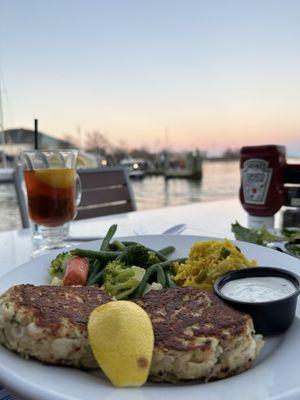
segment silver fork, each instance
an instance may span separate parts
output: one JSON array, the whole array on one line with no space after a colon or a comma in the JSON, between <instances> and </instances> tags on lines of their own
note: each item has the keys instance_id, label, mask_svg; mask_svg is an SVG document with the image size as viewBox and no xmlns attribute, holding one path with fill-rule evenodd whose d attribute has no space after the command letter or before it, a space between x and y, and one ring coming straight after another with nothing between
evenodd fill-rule
<instances>
[{"instance_id":1,"label":"silver fork","mask_svg":"<svg viewBox=\"0 0 300 400\"><path fill-rule=\"evenodd\" d=\"M178 224L173 226L162 232L162 234L177 235L184 231L187 227L187 225L183 223L182 224ZM139 236L139 235L143 235L147 234L147 231L145 229L141 228L142 229L134 230L133 229L133 233Z\"/></svg>"},{"instance_id":2,"label":"silver fork","mask_svg":"<svg viewBox=\"0 0 300 400\"><path fill-rule=\"evenodd\" d=\"M66 238L65 237L64 241L73 242L85 242L98 240L103 239L103 237L87 236L80 237L78 236L70 236ZM179 234L184 231L187 227L187 225L185 224L179 224L173 226L162 232L162 234L167 234L174 235ZM134 235L142 235L147 234L147 231L142 228L137 230L133 230Z\"/></svg>"}]
</instances>

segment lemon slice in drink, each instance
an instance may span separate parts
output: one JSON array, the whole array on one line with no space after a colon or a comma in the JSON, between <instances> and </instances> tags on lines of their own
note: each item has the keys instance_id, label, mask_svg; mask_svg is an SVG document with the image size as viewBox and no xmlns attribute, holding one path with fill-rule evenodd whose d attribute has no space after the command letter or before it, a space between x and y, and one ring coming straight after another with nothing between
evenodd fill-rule
<instances>
[{"instance_id":1,"label":"lemon slice in drink","mask_svg":"<svg viewBox=\"0 0 300 400\"><path fill-rule=\"evenodd\" d=\"M148 315L141 307L134 303L129 301L112 301L98 307L91 313L88 323L88 333L89 341L94 355L100 367L115 387L133 386L141 386L146 382L149 372L152 358L154 343L154 335L151 321Z\"/></svg>"},{"instance_id":2,"label":"lemon slice in drink","mask_svg":"<svg viewBox=\"0 0 300 400\"><path fill-rule=\"evenodd\" d=\"M85 168L88 167L88 164L85 158L79 154L77 157L76 163L76 167L77 169L81 168Z\"/></svg>"},{"instance_id":3,"label":"lemon slice in drink","mask_svg":"<svg viewBox=\"0 0 300 400\"><path fill-rule=\"evenodd\" d=\"M47 159L49 166L53 169L60 169L64 167L65 166L63 157L62 157L60 153L53 153L55 154L50 154Z\"/></svg>"},{"instance_id":4,"label":"lemon slice in drink","mask_svg":"<svg viewBox=\"0 0 300 400\"><path fill-rule=\"evenodd\" d=\"M37 180L55 188L67 188L73 185L75 181L76 177L76 173L74 169L48 169L43 170L36 170L35 172L35 176Z\"/></svg>"}]
</instances>

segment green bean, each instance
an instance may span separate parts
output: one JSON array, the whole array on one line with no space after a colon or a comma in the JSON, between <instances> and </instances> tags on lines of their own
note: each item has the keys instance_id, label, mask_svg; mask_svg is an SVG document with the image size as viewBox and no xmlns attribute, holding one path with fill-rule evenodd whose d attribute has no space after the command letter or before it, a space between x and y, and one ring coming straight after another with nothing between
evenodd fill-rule
<instances>
[{"instance_id":1,"label":"green bean","mask_svg":"<svg viewBox=\"0 0 300 400\"><path fill-rule=\"evenodd\" d=\"M92 283L90 283L94 278L99 271L101 267L101 265L100 260L94 258L92 266L90 266L89 270L89 274L87 282L87 286L88 286Z\"/></svg>"},{"instance_id":2,"label":"green bean","mask_svg":"<svg viewBox=\"0 0 300 400\"><path fill-rule=\"evenodd\" d=\"M123 263L124 258L126 258L128 254L130 254L132 251L132 246L128 246L124 248L125 249L121 251L117 258L118 261L122 261Z\"/></svg>"},{"instance_id":3,"label":"green bean","mask_svg":"<svg viewBox=\"0 0 300 400\"><path fill-rule=\"evenodd\" d=\"M147 283L151 276L155 273L157 274L157 279L161 278L161 269L165 270L166 269L171 267L173 263L178 262L180 263L186 261L186 258L181 258L175 260L162 262L160 263L154 264L147 269L142 280L141 281L139 285L132 294L131 297L141 297L145 289Z\"/></svg>"},{"instance_id":4,"label":"green bean","mask_svg":"<svg viewBox=\"0 0 300 400\"><path fill-rule=\"evenodd\" d=\"M174 282L172 278L172 274L170 270L166 269L165 272L166 277L166 281L167 287L172 288L172 287L176 287L177 286Z\"/></svg>"},{"instance_id":5,"label":"green bean","mask_svg":"<svg viewBox=\"0 0 300 400\"><path fill-rule=\"evenodd\" d=\"M108 250L109 244L117 229L117 225L115 224L113 224L109 229L102 242L100 249L100 251L104 251Z\"/></svg>"},{"instance_id":6,"label":"green bean","mask_svg":"<svg viewBox=\"0 0 300 400\"><path fill-rule=\"evenodd\" d=\"M166 275L164 270L161 266L157 266L157 271L156 269L157 277L157 282L161 284L163 288L167 287L167 282Z\"/></svg>"},{"instance_id":7,"label":"green bean","mask_svg":"<svg viewBox=\"0 0 300 400\"><path fill-rule=\"evenodd\" d=\"M160 264L154 264L147 269L139 285L132 294L131 297L135 298L137 297L141 297L145 289L147 283L151 276L155 273L157 273L157 269L160 268Z\"/></svg>"},{"instance_id":8,"label":"green bean","mask_svg":"<svg viewBox=\"0 0 300 400\"><path fill-rule=\"evenodd\" d=\"M76 249L71 252L76 255L93 259L98 259L102 261L103 261L103 263L114 260L115 259L121 254L121 252L103 251L98 251L90 250L80 249Z\"/></svg>"},{"instance_id":9,"label":"green bean","mask_svg":"<svg viewBox=\"0 0 300 400\"><path fill-rule=\"evenodd\" d=\"M166 257L168 256L176 250L174 246L170 246L163 248L159 250L158 249L158 253L159 253Z\"/></svg>"},{"instance_id":10,"label":"green bean","mask_svg":"<svg viewBox=\"0 0 300 400\"><path fill-rule=\"evenodd\" d=\"M105 272L105 268L104 268L98 272L93 278L93 279L90 280L89 285L93 285L96 284L100 285L102 283L102 279Z\"/></svg>"},{"instance_id":11,"label":"green bean","mask_svg":"<svg viewBox=\"0 0 300 400\"><path fill-rule=\"evenodd\" d=\"M101 263L99 259L95 259L94 261L93 268L93 272L97 273L100 269L101 267Z\"/></svg>"},{"instance_id":12,"label":"green bean","mask_svg":"<svg viewBox=\"0 0 300 400\"><path fill-rule=\"evenodd\" d=\"M120 241L118 240L114 240L113 242L109 244L109 250L112 251L123 251L125 249L125 245Z\"/></svg>"},{"instance_id":13,"label":"green bean","mask_svg":"<svg viewBox=\"0 0 300 400\"><path fill-rule=\"evenodd\" d=\"M121 243L126 247L133 245L136 245L140 243L133 241L122 241Z\"/></svg>"},{"instance_id":14,"label":"green bean","mask_svg":"<svg viewBox=\"0 0 300 400\"><path fill-rule=\"evenodd\" d=\"M156 264L156 265L160 265L160 266L165 269L163 270L170 269L174 263L182 263L186 261L188 259L186 258L179 258L177 259L171 260L167 260L167 261Z\"/></svg>"},{"instance_id":15,"label":"green bean","mask_svg":"<svg viewBox=\"0 0 300 400\"><path fill-rule=\"evenodd\" d=\"M150 248L146 247L146 250L153 253L158 257L161 262L166 261L167 261L167 257L166 257L158 251L154 250Z\"/></svg>"}]
</instances>

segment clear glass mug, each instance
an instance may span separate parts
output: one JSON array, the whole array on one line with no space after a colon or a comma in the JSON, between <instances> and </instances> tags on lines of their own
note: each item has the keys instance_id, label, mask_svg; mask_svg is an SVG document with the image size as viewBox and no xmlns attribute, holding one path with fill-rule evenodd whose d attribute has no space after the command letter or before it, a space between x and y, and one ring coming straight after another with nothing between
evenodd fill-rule
<instances>
[{"instance_id":1,"label":"clear glass mug","mask_svg":"<svg viewBox=\"0 0 300 400\"><path fill-rule=\"evenodd\" d=\"M41 250L47 250L66 246L63 240L65 233L65 224L71 221L76 217L77 209L81 196L81 184L75 168L78 151L57 149L44 151L37 150L23 151L21 156L27 193L28 208L30 219L39 226L39 232L41 235L43 243Z\"/></svg>"}]
</instances>

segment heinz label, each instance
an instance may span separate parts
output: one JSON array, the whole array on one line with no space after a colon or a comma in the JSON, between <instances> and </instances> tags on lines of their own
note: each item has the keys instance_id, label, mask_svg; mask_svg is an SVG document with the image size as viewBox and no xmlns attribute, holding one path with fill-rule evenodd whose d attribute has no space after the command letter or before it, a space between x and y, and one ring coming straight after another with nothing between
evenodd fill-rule
<instances>
[{"instance_id":1,"label":"heinz label","mask_svg":"<svg viewBox=\"0 0 300 400\"><path fill-rule=\"evenodd\" d=\"M242 184L245 203L252 204L258 204L262 205L265 204L268 191L272 175L272 168L268 167L269 163L262 159L249 159L244 162L242 172Z\"/></svg>"}]
</instances>

